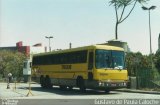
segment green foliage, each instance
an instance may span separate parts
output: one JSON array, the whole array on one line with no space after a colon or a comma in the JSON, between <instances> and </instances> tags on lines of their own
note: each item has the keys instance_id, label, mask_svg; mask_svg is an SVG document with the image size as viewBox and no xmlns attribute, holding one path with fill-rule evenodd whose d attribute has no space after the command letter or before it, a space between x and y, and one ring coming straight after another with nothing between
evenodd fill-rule
<instances>
[{"instance_id":1,"label":"green foliage","mask_svg":"<svg viewBox=\"0 0 160 105\"><path fill-rule=\"evenodd\" d=\"M137 70L151 69L151 64L150 57L145 55L143 55L139 52L135 53L129 52L131 53L127 53L126 58L126 68L127 66L129 76L136 76Z\"/></svg>"},{"instance_id":2,"label":"green foliage","mask_svg":"<svg viewBox=\"0 0 160 105\"><path fill-rule=\"evenodd\" d=\"M6 77L9 72L12 73L13 77L20 77L24 74L22 74L23 68L23 62L25 58L26 58L24 54L17 52L10 51L6 50L2 50L1 52L0 50L0 74L4 77Z\"/></svg>"},{"instance_id":3,"label":"green foliage","mask_svg":"<svg viewBox=\"0 0 160 105\"><path fill-rule=\"evenodd\" d=\"M150 0L110 0L109 4L110 2L110 4L118 7L119 8L125 6L131 5L133 3L137 2L141 4L146 2Z\"/></svg>"},{"instance_id":4,"label":"green foliage","mask_svg":"<svg viewBox=\"0 0 160 105\"><path fill-rule=\"evenodd\" d=\"M118 25L127 19L130 15L134 9L137 3L138 3L142 4L147 2L148 1L150 0L110 0L109 3L110 5L114 6L115 11L116 15L116 19L115 32L115 39L118 39ZM127 8L128 12L127 10L128 13L126 13L125 9L126 10ZM121 10L121 11L118 10L122 9ZM129 8L126 7L131 7Z\"/></svg>"},{"instance_id":5,"label":"green foliage","mask_svg":"<svg viewBox=\"0 0 160 105\"><path fill-rule=\"evenodd\" d=\"M154 61L155 65L155 66L158 70L159 74L160 72L160 51L158 51L155 55Z\"/></svg>"},{"instance_id":6,"label":"green foliage","mask_svg":"<svg viewBox=\"0 0 160 105\"><path fill-rule=\"evenodd\" d=\"M143 55L139 52L135 53L131 52L126 54L126 66L128 71L128 75L131 76L135 76L137 79L137 88L154 88L158 86L160 86L160 82L158 82L160 79L160 52L158 52L154 55L155 54L149 55ZM152 67L151 56L153 61L153 65ZM158 72L159 70L159 74Z\"/></svg>"},{"instance_id":7,"label":"green foliage","mask_svg":"<svg viewBox=\"0 0 160 105\"><path fill-rule=\"evenodd\" d=\"M132 3L132 0L111 0L110 3L110 4L118 7L118 8L129 5Z\"/></svg>"}]
</instances>

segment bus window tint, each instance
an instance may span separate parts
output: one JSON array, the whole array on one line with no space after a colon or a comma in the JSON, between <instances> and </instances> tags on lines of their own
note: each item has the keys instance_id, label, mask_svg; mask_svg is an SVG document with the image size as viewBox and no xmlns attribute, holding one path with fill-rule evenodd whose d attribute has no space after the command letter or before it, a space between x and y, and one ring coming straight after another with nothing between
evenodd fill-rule
<instances>
[{"instance_id":1,"label":"bus window tint","mask_svg":"<svg viewBox=\"0 0 160 105\"><path fill-rule=\"evenodd\" d=\"M116 69L124 69L124 52L118 51L112 51L112 57L113 61L112 59L113 63L113 67Z\"/></svg>"},{"instance_id":2,"label":"bus window tint","mask_svg":"<svg viewBox=\"0 0 160 105\"><path fill-rule=\"evenodd\" d=\"M111 68L111 51L105 50L96 50L96 67L97 69L102 68Z\"/></svg>"},{"instance_id":3,"label":"bus window tint","mask_svg":"<svg viewBox=\"0 0 160 105\"><path fill-rule=\"evenodd\" d=\"M87 50L82 50L84 51L78 51L65 53L55 54L42 55L33 57L33 65L45 65L60 64L69 64L82 63L86 63L87 61Z\"/></svg>"}]
</instances>

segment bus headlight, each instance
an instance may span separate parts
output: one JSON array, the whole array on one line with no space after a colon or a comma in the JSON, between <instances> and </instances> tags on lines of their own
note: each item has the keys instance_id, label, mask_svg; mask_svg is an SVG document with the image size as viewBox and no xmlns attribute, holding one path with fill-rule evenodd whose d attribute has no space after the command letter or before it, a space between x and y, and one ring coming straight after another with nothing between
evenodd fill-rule
<instances>
[{"instance_id":1,"label":"bus headlight","mask_svg":"<svg viewBox=\"0 0 160 105\"><path fill-rule=\"evenodd\" d=\"M127 83L123 82L122 81L121 86L126 86L126 84Z\"/></svg>"},{"instance_id":2,"label":"bus headlight","mask_svg":"<svg viewBox=\"0 0 160 105\"><path fill-rule=\"evenodd\" d=\"M103 82L99 82L99 86L104 86L104 83Z\"/></svg>"}]
</instances>

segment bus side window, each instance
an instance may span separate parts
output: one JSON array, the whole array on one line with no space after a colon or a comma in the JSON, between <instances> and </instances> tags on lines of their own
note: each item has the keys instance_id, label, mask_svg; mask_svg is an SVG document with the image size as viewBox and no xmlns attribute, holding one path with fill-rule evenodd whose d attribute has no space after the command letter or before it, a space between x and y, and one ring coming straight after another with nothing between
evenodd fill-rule
<instances>
[{"instance_id":1,"label":"bus side window","mask_svg":"<svg viewBox=\"0 0 160 105\"><path fill-rule=\"evenodd\" d=\"M89 59L88 66L88 70L92 70L93 68L93 52L89 52Z\"/></svg>"}]
</instances>

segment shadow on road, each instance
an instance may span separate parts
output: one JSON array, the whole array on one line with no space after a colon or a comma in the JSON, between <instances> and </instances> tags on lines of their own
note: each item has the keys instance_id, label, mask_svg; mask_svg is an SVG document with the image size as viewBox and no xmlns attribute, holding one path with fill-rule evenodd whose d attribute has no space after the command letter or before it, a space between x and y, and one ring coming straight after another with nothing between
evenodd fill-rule
<instances>
[{"instance_id":1,"label":"shadow on road","mask_svg":"<svg viewBox=\"0 0 160 105\"><path fill-rule=\"evenodd\" d=\"M103 91L95 90L87 89L85 93L81 92L80 91L78 88L74 88L71 90L68 89L64 90L60 90L60 88L58 87L52 87L51 89L47 89L39 87L32 87L32 90L35 91L45 92L57 94L62 95L73 95L71 96L76 95L106 95L106 94L110 95L115 94L119 94L115 92L106 93Z\"/></svg>"}]
</instances>

